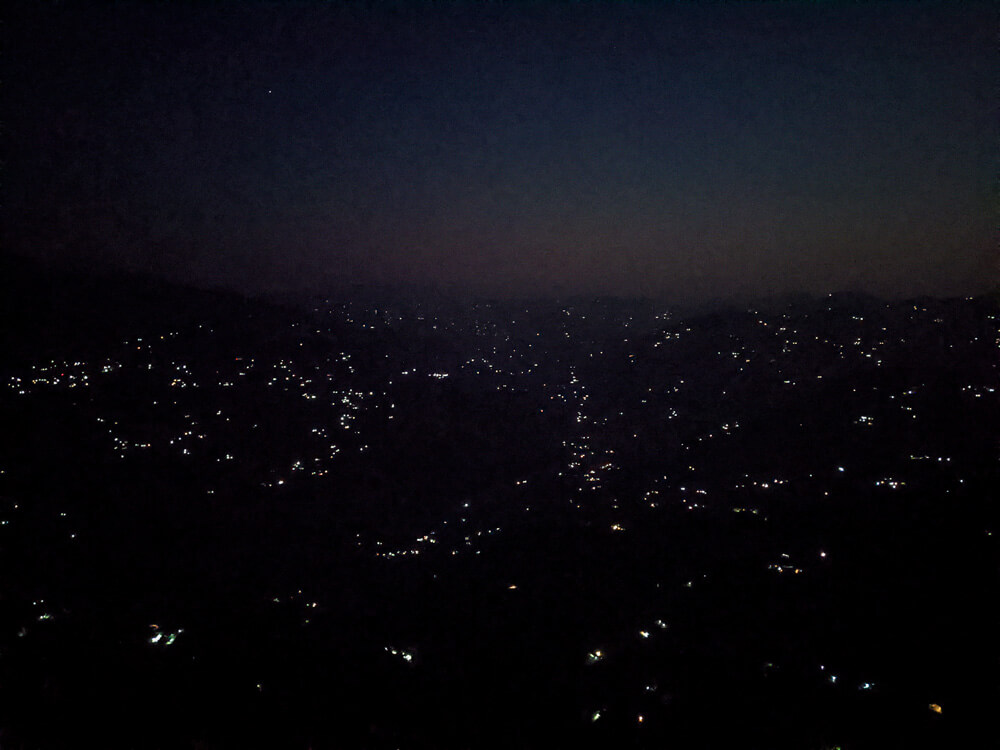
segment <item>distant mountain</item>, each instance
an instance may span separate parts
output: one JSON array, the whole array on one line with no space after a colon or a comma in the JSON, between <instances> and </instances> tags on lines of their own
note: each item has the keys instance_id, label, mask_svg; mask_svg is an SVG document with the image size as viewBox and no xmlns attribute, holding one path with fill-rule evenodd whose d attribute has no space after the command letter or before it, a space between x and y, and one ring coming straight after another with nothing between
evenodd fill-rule
<instances>
[{"instance_id":1,"label":"distant mountain","mask_svg":"<svg viewBox=\"0 0 1000 750\"><path fill-rule=\"evenodd\" d=\"M8 255L0 258L0 315L5 323L0 328L0 358L7 363L23 362L59 352L61 356L93 345L191 325L201 321L215 321L250 315L277 314L280 308L253 300L231 291L199 289L176 284L145 275L118 271L69 271L21 257Z\"/></svg>"}]
</instances>

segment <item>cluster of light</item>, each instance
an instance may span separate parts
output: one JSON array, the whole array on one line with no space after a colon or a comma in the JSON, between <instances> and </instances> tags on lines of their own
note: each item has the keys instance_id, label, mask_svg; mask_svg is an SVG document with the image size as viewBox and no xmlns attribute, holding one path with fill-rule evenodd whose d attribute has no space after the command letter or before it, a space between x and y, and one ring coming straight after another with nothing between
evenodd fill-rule
<instances>
[{"instance_id":1,"label":"cluster of light","mask_svg":"<svg viewBox=\"0 0 1000 750\"><path fill-rule=\"evenodd\" d=\"M906 485L907 484L903 481L891 478L885 478L874 481L875 486L880 487L884 486L894 490Z\"/></svg>"},{"instance_id":2,"label":"cluster of light","mask_svg":"<svg viewBox=\"0 0 1000 750\"><path fill-rule=\"evenodd\" d=\"M410 651L394 648L386 645L385 651L393 656L397 656L398 657L407 663L412 663L414 659L414 653Z\"/></svg>"},{"instance_id":3,"label":"cluster of light","mask_svg":"<svg viewBox=\"0 0 1000 750\"><path fill-rule=\"evenodd\" d=\"M173 632L162 631L158 625L154 624L149 626L153 632L149 639L149 643L156 645L167 646L173 645L179 635L184 632L183 628Z\"/></svg>"},{"instance_id":4,"label":"cluster of light","mask_svg":"<svg viewBox=\"0 0 1000 750\"><path fill-rule=\"evenodd\" d=\"M774 564L769 564L767 569L774 570L779 573L790 571L794 574L799 574L803 572L801 569L792 565Z\"/></svg>"},{"instance_id":5,"label":"cluster of light","mask_svg":"<svg viewBox=\"0 0 1000 750\"><path fill-rule=\"evenodd\" d=\"M85 361L61 361L51 360L43 365L39 364L30 366L30 375L8 377L8 387L19 395L29 395L35 389L42 387L51 388L63 387L67 388L84 387L91 385L91 374L110 374L122 368L121 363L111 359L106 359L99 365L93 367Z\"/></svg>"},{"instance_id":6,"label":"cluster of light","mask_svg":"<svg viewBox=\"0 0 1000 750\"><path fill-rule=\"evenodd\" d=\"M601 661L606 657L603 651L598 649L587 654L587 660L588 664L595 664Z\"/></svg>"}]
</instances>

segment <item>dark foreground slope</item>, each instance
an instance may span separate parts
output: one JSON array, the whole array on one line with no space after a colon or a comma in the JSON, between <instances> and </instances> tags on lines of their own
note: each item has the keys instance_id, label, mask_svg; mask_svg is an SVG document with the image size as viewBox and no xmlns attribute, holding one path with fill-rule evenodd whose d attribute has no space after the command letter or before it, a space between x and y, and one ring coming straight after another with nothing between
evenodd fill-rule
<instances>
[{"instance_id":1,"label":"dark foreground slope","mask_svg":"<svg viewBox=\"0 0 1000 750\"><path fill-rule=\"evenodd\" d=\"M849 296L683 319L628 301L433 306L318 302L294 314L199 291L179 318L137 315L135 330L102 332L100 315L89 339L69 341L73 356L59 357L55 340L6 367L0 402L0 743L4 748L383 747L566 747L807 748L958 747L995 705L998 667L992 599L998 584L995 489L998 484L997 306L986 300L883 302ZM103 281L100 298L132 295ZM17 336L34 341L30 316ZM80 285L71 293L102 305Z\"/></svg>"}]
</instances>

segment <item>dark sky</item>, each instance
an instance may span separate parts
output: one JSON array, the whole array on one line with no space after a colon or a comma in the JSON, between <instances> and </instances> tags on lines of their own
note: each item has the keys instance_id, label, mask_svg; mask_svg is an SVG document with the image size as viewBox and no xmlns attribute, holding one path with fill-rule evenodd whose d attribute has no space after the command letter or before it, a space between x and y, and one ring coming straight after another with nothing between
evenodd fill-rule
<instances>
[{"instance_id":1,"label":"dark sky","mask_svg":"<svg viewBox=\"0 0 1000 750\"><path fill-rule=\"evenodd\" d=\"M995 5L947 3L593 4L279 4L83 6L32 2L7 13L3 28L4 242L9 248L61 264L107 264L244 290L317 289L346 282L429 285L483 294L606 293L655 295L685 301L798 291L864 290L886 295L974 293L997 281L998 14Z\"/></svg>"}]
</instances>

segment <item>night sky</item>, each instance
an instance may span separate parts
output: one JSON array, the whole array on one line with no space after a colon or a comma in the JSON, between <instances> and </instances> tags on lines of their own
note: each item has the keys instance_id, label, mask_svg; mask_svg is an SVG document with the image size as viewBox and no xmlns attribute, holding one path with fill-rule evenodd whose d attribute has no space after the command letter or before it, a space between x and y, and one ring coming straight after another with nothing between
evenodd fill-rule
<instances>
[{"instance_id":1,"label":"night sky","mask_svg":"<svg viewBox=\"0 0 1000 750\"><path fill-rule=\"evenodd\" d=\"M489 295L637 294L691 302L796 292L860 290L888 296L974 294L997 282L998 15L995 5L952 2L936 4L357 4L124 4L97 8L61 3L27 3L8 13L3 25L3 232L7 248L64 267L114 267L246 291L320 291L351 285L430 288Z\"/></svg>"}]
</instances>

